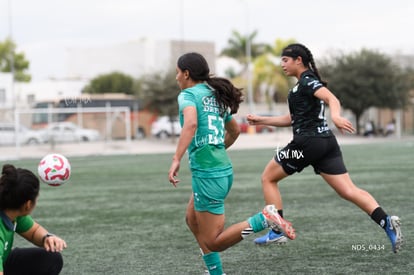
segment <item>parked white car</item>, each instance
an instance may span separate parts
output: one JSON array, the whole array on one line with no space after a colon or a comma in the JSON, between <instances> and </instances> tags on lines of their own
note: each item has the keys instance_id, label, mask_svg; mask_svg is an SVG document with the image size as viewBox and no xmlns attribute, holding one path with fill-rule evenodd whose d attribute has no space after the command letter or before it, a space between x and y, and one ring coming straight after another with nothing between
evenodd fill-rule
<instances>
[{"instance_id":1,"label":"parked white car","mask_svg":"<svg viewBox=\"0 0 414 275\"><path fill-rule=\"evenodd\" d=\"M20 125L16 136L15 123L0 123L0 145L12 145L16 144L16 139L18 139L20 144L25 144L29 145L38 144L44 143L45 141L40 131L32 130L22 125Z\"/></svg>"},{"instance_id":2,"label":"parked white car","mask_svg":"<svg viewBox=\"0 0 414 275\"><path fill-rule=\"evenodd\" d=\"M151 130L152 135L157 137L158 138L166 138L170 137L174 134L174 135L179 136L181 132L181 125L180 125L178 117L173 118L172 122L170 121L170 117L166 116L162 116L157 119L157 120L153 122Z\"/></svg>"},{"instance_id":3,"label":"parked white car","mask_svg":"<svg viewBox=\"0 0 414 275\"><path fill-rule=\"evenodd\" d=\"M57 143L65 142L96 141L101 139L100 134L96 129L90 129L82 128L71 122L60 122L58 123L51 123L45 128L41 130L43 134L44 138L47 142L59 142Z\"/></svg>"}]
</instances>

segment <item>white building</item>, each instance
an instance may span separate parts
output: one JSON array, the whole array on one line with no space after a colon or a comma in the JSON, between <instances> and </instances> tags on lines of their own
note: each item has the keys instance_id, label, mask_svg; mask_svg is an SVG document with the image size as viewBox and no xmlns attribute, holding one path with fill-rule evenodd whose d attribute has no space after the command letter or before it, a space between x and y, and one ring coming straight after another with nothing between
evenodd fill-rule
<instances>
[{"instance_id":1,"label":"white building","mask_svg":"<svg viewBox=\"0 0 414 275\"><path fill-rule=\"evenodd\" d=\"M47 79L49 80L38 81L26 83L15 83L14 87L16 98L17 103L18 101L18 107L23 108L28 108L32 106L37 102L46 101L56 101L60 99L71 99L79 97L83 88L89 83L85 80L81 80L73 79L75 80L65 79Z\"/></svg>"},{"instance_id":2,"label":"white building","mask_svg":"<svg viewBox=\"0 0 414 275\"><path fill-rule=\"evenodd\" d=\"M176 61L181 54L192 51L198 52L205 56L212 71L215 72L215 50L214 43L210 42L186 41L162 40L155 40L147 38L143 39L112 45L105 45L101 47L79 48L72 48L68 50L67 71L67 77L74 78L91 79L99 75L115 72L122 72L135 78L152 73L164 73L171 69L175 70Z\"/></svg>"},{"instance_id":3,"label":"white building","mask_svg":"<svg viewBox=\"0 0 414 275\"><path fill-rule=\"evenodd\" d=\"M68 59L66 65L66 77L63 79L54 79L25 83L13 83L11 73L0 73L0 108L4 109L8 108L12 109L14 105L19 108L27 108L40 101L54 101L61 98L72 98L79 97L83 88L89 83L89 81L99 75L111 73L116 71L138 78L144 75L154 73L161 73L171 70L175 70L176 62L179 56L187 52L193 51L201 53L207 60L211 69L211 73L215 73L216 60L215 47L214 42L192 41L184 41L164 40L160 41L146 38L134 41L111 45L106 45L98 47L80 48L72 48L68 50Z\"/></svg>"}]
</instances>

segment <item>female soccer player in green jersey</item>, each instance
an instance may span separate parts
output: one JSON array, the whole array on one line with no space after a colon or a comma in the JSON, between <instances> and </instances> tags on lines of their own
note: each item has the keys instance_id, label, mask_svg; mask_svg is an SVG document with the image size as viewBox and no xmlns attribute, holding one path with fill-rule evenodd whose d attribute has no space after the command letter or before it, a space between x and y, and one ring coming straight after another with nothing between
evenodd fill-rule
<instances>
[{"instance_id":1,"label":"female soccer player in green jersey","mask_svg":"<svg viewBox=\"0 0 414 275\"><path fill-rule=\"evenodd\" d=\"M30 215L36 205L37 199L39 192L39 179L30 171L26 169L16 168L13 165L7 164L3 166L0 182L0 269L0 275L36 274L53 275L59 274L63 266L63 260L60 252L66 247L65 241L57 236L51 234L44 228L32 219ZM29 248L12 248L15 233L17 233L30 242L37 246Z\"/></svg>"},{"instance_id":2,"label":"female soccer player in green jersey","mask_svg":"<svg viewBox=\"0 0 414 275\"><path fill-rule=\"evenodd\" d=\"M251 125L270 125L280 127L293 126L293 140L284 148L278 151L274 158L267 164L262 175L262 186L265 200L267 204L274 204L279 211L279 215L283 216L283 211L282 199L278 187L279 181L296 172L300 172L309 165L313 166L315 173L320 174L325 181L343 198L353 203L365 212L384 229L392 244L392 249L395 253L400 249L403 239L400 227L399 217L387 215L374 198L366 191L361 189L354 185L345 167L340 149L335 137L329 128L324 113L326 103L329 107L332 121L341 132L354 132L354 128L350 121L340 115L340 101L326 88L326 82L322 81L314 61L313 56L309 49L301 44L291 44L282 51L281 65L286 75L296 77L298 81L288 94L289 114L276 117L267 117L252 115L246 116ZM256 239L254 243L263 244L285 242L286 238L281 233L271 229L266 235Z\"/></svg>"},{"instance_id":3,"label":"female soccer player in green jersey","mask_svg":"<svg viewBox=\"0 0 414 275\"><path fill-rule=\"evenodd\" d=\"M273 205L268 205L260 212L246 220L224 229L225 218L224 213L224 201L230 190L233 182L233 171L231 162L225 150L237 140L240 132L239 127L232 114L236 113L242 100L241 90L233 86L231 82L224 78L210 77L208 64L202 55L195 53L183 54L178 60L176 71L176 79L181 91L178 98L180 122L182 126L181 133L168 175L170 182L176 187L179 181L177 177L182 157L188 150L190 168L192 175L192 193L186 210L186 223L194 235L199 245L203 255L203 259L210 275L223 275L223 271L219 252L239 242L245 237L254 232L258 232L268 227L276 228L284 232L291 239L295 239L295 233L290 223L282 219Z\"/></svg>"}]
</instances>

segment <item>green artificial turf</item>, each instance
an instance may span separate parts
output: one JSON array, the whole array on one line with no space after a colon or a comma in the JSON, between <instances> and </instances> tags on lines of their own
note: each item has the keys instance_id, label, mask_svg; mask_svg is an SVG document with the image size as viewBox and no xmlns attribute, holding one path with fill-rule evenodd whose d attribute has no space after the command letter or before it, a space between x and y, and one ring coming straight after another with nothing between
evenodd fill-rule
<instances>
[{"instance_id":1,"label":"green artificial turf","mask_svg":"<svg viewBox=\"0 0 414 275\"><path fill-rule=\"evenodd\" d=\"M68 183L60 187L52 187L42 184L40 196L33 217L50 231L61 236L67 241L68 247L63 253L65 264L61 274L146 274L203 274L204 267L197 245L184 220L186 204L191 192L190 175L186 160L182 161L180 175L181 182L176 189L169 183L167 175L172 154L149 155L95 156L70 158L72 166L72 177ZM280 186L283 197L285 217L292 222L297 231L297 238L283 246L258 247L252 243L257 234L222 253L223 268L227 274L409 274L414 272L413 254L414 186L414 144L410 142L361 145L343 145L342 149L347 167L355 183L372 194L388 213L399 215L403 223L402 227L406 242L400 254L392 253L390 243L382 229L354 205L338 197L330 187L309 168L282 181ZM226 225L247 219L251 215L261 210L264 205L260 182L260 176L265 165L273 156L273 150L233 150L229 152L234 164L235 178L232 190L226 202ZM36 170L38 159L12 161L17 166ZM15 246L30 246L25 240L16 237Z\"/></svg>"}]
</instances>

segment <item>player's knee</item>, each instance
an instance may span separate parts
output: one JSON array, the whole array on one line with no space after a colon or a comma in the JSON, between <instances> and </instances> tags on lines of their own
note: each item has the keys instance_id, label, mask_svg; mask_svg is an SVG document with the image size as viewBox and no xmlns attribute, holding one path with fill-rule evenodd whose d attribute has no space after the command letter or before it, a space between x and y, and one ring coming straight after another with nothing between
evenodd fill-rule
<instances>
[{"instance_id":1,"label":"player's knee","mask_svg":"<svg viewBox=\"0 0 414 275\"><path fill-rule=\"evenodd\" d=\"M61 253L55 252L50 252L48 253L49 257L49 261L48 262L50 266L49 265L48 271L51 272L47 274L59 274L63 267L63 258Z\"/></svg>"},{"instance_id":2,"label":"player's knee","mask_svg":"<svg viewBox=\"0 0 414 275\"><path fill-rule=\"evenodd\" d=\"M261 181L262 185L265 185L270 183L271 182L271 178L265 173L264 172L261 176Z\"/></svg>"},{"instance_id":3,"label":"player's knee","mask_svg":"<svg viewBox=\"0 0 414 275\"><path fill-rule=\"evenodd\" d=\"M278 181L271 178L267 176L263 176L262 174L261 183L263 188L266 188L267 186L272 187L273 187L273 186L278 184Z\"/></svg>"},{"instance_id":4,"label":"player's knee","mask_svg":"<svg viewBox=\"0 0 414 275\"><path fill-rule=\"evenodd\" d=\"M193 228L197 226L197 223L195 219L192 215L187 214L185 218L186 223L188 227L192 229Z\"/></svg>"},{"instance_id":5,"label":"player's knee","mask_svg":"<svg viewBox=\"0 0 414 275\"><path fill-rule=\"evenodd\" d=\"M210 251L215 252L220 252L224 251L227 247L225 247L221 245L214 240L212 241L210 241L206 242L206 245Z\"/></svg>"},{"instance_id":6,"label":"player's knee","mask_svg":"<svg viewBox=\"0 0 414 275\"><path fill-rule=\"evenodd\" d=\"M351 189L348 188L348 189L341 190L341 191L337 193L344 199L348 201L352 201L355 197L356 193L355 190Z\"/></svg>"}]
</instances>

